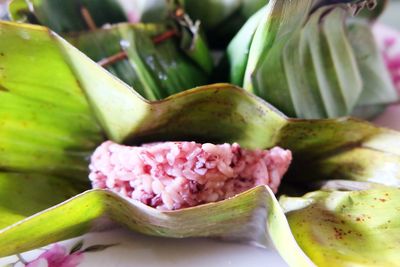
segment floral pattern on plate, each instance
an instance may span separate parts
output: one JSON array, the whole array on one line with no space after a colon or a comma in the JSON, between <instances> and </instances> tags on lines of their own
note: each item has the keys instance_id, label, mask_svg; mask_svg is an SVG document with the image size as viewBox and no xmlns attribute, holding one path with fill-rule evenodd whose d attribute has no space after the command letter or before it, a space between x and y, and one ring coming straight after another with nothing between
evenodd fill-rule
<instances>
[{"instance_id":1,"label":"floral pattern on plate","mask_svg":"<svg viewBox=\"0 0 400 267\"><path fill-rule=\"evenodd\" d=\"M17 267L21 266L28 267L77 267L84 259L84 253L96 252L104 250L116 244L102 245L94 245L83 248L84 244L84 240L82 240L73 245L69 251L66 246L57 243L44 250L38 257L30 261L26 261L22 255L17 255L18 261L6 266L12 266Z\"/></svg>"}]
</instances>

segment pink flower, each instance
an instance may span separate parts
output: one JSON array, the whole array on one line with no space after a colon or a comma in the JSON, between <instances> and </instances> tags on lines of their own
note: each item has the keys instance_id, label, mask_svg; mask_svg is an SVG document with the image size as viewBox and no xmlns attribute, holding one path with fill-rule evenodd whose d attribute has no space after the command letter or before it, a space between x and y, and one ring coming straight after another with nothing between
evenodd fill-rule
<instances>
[{"instance_id":1,"label":"pink flower","mask_svg":"<svg viewBox=\"0 0 400 267\"><path fill-rule=\"evenodd\" d=\"M380 23L376 23L373 27L373 31L375 38L382 53L386 64L390 72L393 82L399 93L400 93L400 33L394 29Z\"/></svg>"},{"instance_id":2,"label":"pink flower","mask_svg":"<svg viewBox=\"0 0 400 267\"><path fill-rule=\"evenodd\" d=\"M78 251L71 254L68 253L65 247L61 246L62 245L55 244L48 250L43 253L36 259L30 262L25 265L27 267L75 267L82 262L84 256L83 256L82 252Z\"/></svg>"}]
</instances>

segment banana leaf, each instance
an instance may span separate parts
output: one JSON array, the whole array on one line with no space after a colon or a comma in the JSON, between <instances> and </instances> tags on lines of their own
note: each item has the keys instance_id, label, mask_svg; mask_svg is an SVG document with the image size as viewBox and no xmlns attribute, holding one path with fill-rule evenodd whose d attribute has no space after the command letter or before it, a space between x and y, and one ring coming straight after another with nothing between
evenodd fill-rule
<instances>
[{"instance_id":1,"label":"banana leaf","mask_svg":"<svg viewBox=\"0 0 400 267\"><path fill-rule=\"evenodd\" d=\"M79 179L86 174L87 167L84 160L103 138L101 129L72 71L65 63L55 42L44 42L40 40L43 34L39 31L31 31L5 22L2 24L0 58L0 155L0 170L5 171L48 174L53 175L59 175L69 179ZM26 41L30 46L14 46L13 43L20 43ZM45 66L52 72L46 71L38 66ZM6 31L13 31L15 33L4 36ZM84 178L79 182L87 182Z\"/></svg>"},{"instance_id":2,"label":"banana leaf","mask_svg":"<svg viewBox=\"0 0 400 267\"><path fill-rule=\"evenodd\" d=\"M201 2L194 0L185 0L181 2L183 6L190 16L194 19L199 19L204 24L205 28L209 30L215 28L220 27L229 20L229 23L232 23L234 27L236 23L240 21L242 25L248 18L265 5L267 1L254 0L246 1L240 1L236 0L232 1L210 0ZM234 32L238 31L236 29Z\"/></svg>"},{"instance_id":3,"label":"banana leaf","mask_svg":"<svg viewBox=\"0 0 400 267\"><path fill-rule=\"evenodd\" d=\"M255 13L265 5L269 1L263 0L249 0L245 1L237 0L230 1L214 0L199 1L195 0L180 0L181 4L190 17L201 22L207 34L208 40L212 47L217 47L224 48L248 19Z\"/></svg>"},{"instance_id":4,"label":"banana leaf","mask_svg":"<svg viewBox=\"0 0 400 267\"><path fill-rule=\"evenodd\" d=\"M100 61L122 52L126 52L126 58L109 64L105 68L128 84L136 89L136 91L149 100L155 100L164 98L177 92L207 83L213 66L212 60L208 50L202 43L202 39L198 36L193 47L189 48L181 47L179 40L172 38L164 40L160 43L154 43L153 38L171 30L161 24L120 24L109 28L82 33L68 37L68 41L95 61Z\"/></svg>"},{"instance_id":5,"label":"banana leaf","mask_svg":"<svg viewBox=\"0 0 400 267\"><path fill-rule=\"evenodd\" d=\"M208 39L213 46L224 47L236 33L246 21L252 15L268 2L264 0L249 0L245 1L237 0L230 1L214 0L201 1L193 0L177 0L173 1L157 0L127 0L87 1L70 0L66 3L60 4L59 0L12 0L10 6L10 14L13 20L24 22L38 23L46 26L59 33L82 31L89 29L88 22L82 15L82 6L86 9L92 17L94 26L100 27L108 23L131 22L159 23L168 20L170 16L178 8L184 9L187 14L195 20L200 20L202 25L207 33Z\"/></svg>"},{"instance_id":6,"label":"banana leaf","mask_svg":"<svg viewBox=\"0 0 400 267\"><path fill-rule=\"evenodd\" d=\"M199 34L199 29L195 29L190 20L184 21L177 25L164 18L164 24L121 24L101 29L95 28L106 23L114 23L127 20L125 16L121 15L122 10L129 8L118 1L68 1L67 6L61 5L57 1L51 0L29 2L16 0L10 3L10 12L13 20L36 22L31 17L36 18L37 22L48 26L53 30L64 35L69 41L88 56L102 65L108 70L129 85L134 87L141 95L150 100L156 100L164 98L175 93L207 83L213 67L211 55L203 39ZM95 26L87 30L88 24L82 12L82 6L89 12L90 20L94 21ZM174 33L168 37L162 37L166 33ZM119 17L115 15L117 9L120 13Z\"/></svg>"},{"instance_id":7,"label":"banana leaf","mask_svg":"<svg viewBox=\"0 0 400 267\"><path fill-rule=\"evenodd\" d=\"M143 22L157 22L168 17L176 8L181 8L194 20L199 20L205 31L211 47L225 49L227 44L246 21L250 17L269 1L263 0L232 0L228 1L218 0L205 0L201 1L195 0L184 0L166 1L162 0L144 1L138 0L137 2L147 2L136 5L141 7L139 14ZM132 6L132 2L126 6Z\"/></svg>"},{"instance_id":8,"label":"banana leaf","mask_svg":"<svg viewBox=\"0 0 400 267\"><path fill-rule=\"evenodd\" d=\"M138 23L136 22L157 23L167 20L169 16L178 6L174 1L154 0L107 0L103 1L81 0L70 0L66 2L58 0L11 0L9 4L9 15L13 20L21 22L26 22L45 25L60 34L90 30L95 27L100 28L108 24L112 24L125 22Z\"/></svg>"},{"instance_id":9,"label":"banana leaf","mask_svg":"<svg viewBox=\"0 0 400 267\"><path fill-rule=\"evenodd\" d=\"M152 235L178 238L194 236L203 236L255 242L276 248L291 266L314 266L295 242L283 212L271 191L266 187L258 187L224 201L171 212L162 212L104 190L91 190L85 182L87 175L87 155L105 138L128 144L168 140L193 140L201 142L237 142L247 148L267 148L277 145L291 149L294 155L293 176L285 177L287 183L308 182L336 177L389 184L396 186L400 177L400 133L374 126L366 122L348 118L325 120L303 120L289 119L261 99L229 84L218 84L192 89L155 102L145 100L131 88L114 77L60 37L43 27L5 22L0 22L0 97L2 117L1 133L9 133L0 138L1 157L0 194L0 256L17 253L109 226L110 222L121 224L133 230ZM357 166L356 170L342 168L343 162ZM356 149L362 150L355 156L351 154ZM375 156L385 158L377 161Z\"/></svg>"},{"instance_id":10,"label":"banana leaf","mask_svg":"<svg viewBox=\"0 0 400 267\"><path fill-rule=\"evenodd\" d=\"M105 24L123 22L128 20L127 14L125 13L122 5L116 0L104 0L100 1L82 0L71 0L67 1L53 0L12 0L9 5L9 11L11 19L21 22L28 22L38 24L42 24L47 26L54 31L58 33L63 33L84 31L90 29L90 27L101 27ZM85 19L85 10L89 13L91 18L90 19L93 25L88 25L87 16Z\"/></svg>"},{"instance_id":11,"label":"banana leaf","mask_svg":"<svg viewBox=\"0 0 400 267\"><path fill-rule=\"evenodd\" d=\"M354 113L360 116L366 117L374 115L386 105L396 101L398 97L379 51L376 46L369 26L364 19L351 17L354 11L353 5L338 4L327 6L323 5L311 12L315 6L314 1L276 1L269 2L265 9L254 15L232 41L228 48L228 57L231 63L230 78L231 82L242 86L247 90L265 99L289 116L304 118L326 118L344 116ZM359 111L369 109L368 115Z\"/></svg>"},{"instance_id":12,"label":"banana leaf","mask_svg":"<svg viewBox=\"0 0 400 267\"><path fill-rule=\"evenodd\" d=\"M317 266L397 266L399 262L398 245L400 238L399 224L400 192L398 188L386 187L373 187L367 190L347 191L316 191L299 198L281 197L280 203L285 210L292 231L299 245Z\"/></svg>"}]
</instances>

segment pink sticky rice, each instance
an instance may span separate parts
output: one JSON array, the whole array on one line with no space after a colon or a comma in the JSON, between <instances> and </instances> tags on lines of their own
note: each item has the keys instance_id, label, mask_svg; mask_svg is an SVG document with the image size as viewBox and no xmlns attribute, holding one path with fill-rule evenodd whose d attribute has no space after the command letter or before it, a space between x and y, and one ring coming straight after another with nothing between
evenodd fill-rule
<instances>
[{"instance_id":1,"label":"pink sticky rice","mask_svg":"<svg viewBox=\"0 0 400 267\"><path fill-rule=\"evenodd\" d=\"M107 140L96 149L91 158L90 171L89 177L94 188L109 189L131 199L138 200L152 207L164 210L173 210L226 199L244 191L259 185L267 185L276 192L283 176L287 170L292 158L291 152L278 147L267 150L251 150L243 149L236 143L232 145L228 144L216 145L208 143L200 144L193 142L173 142L153 143L135 147L120 145Z\"/></svg>"}]
</instances>

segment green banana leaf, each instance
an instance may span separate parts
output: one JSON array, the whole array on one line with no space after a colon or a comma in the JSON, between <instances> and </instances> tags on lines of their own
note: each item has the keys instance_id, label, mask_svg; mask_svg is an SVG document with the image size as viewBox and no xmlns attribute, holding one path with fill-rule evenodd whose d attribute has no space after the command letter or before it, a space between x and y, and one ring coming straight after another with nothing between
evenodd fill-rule
<instances>
[{"instance_id":1,"label":"green banana leaf","mask_svg":"<svg viewBox=\"0 0 400 267\"><path fill-rule=\"evenodd\" d=\"M103 107L102 112L111 107L109 119L114 115L119 117L117 124L109 123L103 115L96 118L101 122L109 125L113 130L109 134L124 133L125 129L131 130L132 121L139 123L146 118L145 113L152 111L152 105L91 61L78 51L60 38L41 27L0 22L0 34L2 39L8 41L0 43L0 83L1 87L0 100L3 113L9 113L10 117L5 117L1 126L19 122L22 128L12 136L0 139L1 144L10 146L24 140L27 147L43 145L43 149L39 151L32 150L38 155L40 151L42 161L47 161L49 165L37 166L35 157L29 151L5 150L2 155L15 155L29 158L16 167L1 161L0 190L0 255L4 256L42 246L46 244L104 228L110 220L140 232L153 235L174 237L203 236L222 237L234 240L259 242L269 247L277 247L289 262L298 263L302 266L314 266L298 247L291 234L284 215L271 191L266 187L259 187L226 201L176 212L161 212L136 202L131 202L110 192L99 190L84 191L77 179L69 179L70 169L74 170L74 165L85 166L88 154L86 149L93 150L95 145L101 141L102 136L95 118L84 120L85 116L93 116L85 99L85 95L97 115L97 108ZM80 75L90 74L83 82L72 74L73 64L77 64L85 70ZM76 130L73 121L80 125L80 139L73 136ZM61 159L50 157L54 154L53 150L63 152ZM55 109L45 109L57 105L63 106L63 112L59 112ZM122 101L113 105L114 97L124 99L127 95L126 102ZM70 64L61 58L71 52ZM42 127L41 135L34 133L34 127ZM69 118L64 116L76 112L81 116ZM86 179L87 172L83 171L78 178ZM26 103L18 103L17 98L26 98ZM77 157L75 164L69 161L69 157ZM27 114L27 117L11 117L18 114ZM59 142L51 142L49 147L45 143L54 139ZM87 142L79 143L84 137L89 138ZM63 144L76 141L67 148ZM57 204L71 196L76 196L67 201ZM211 211L215 216L203 216ZM169 100L168 107L174 107L173 103ZM46 130L53 134L53 139L47 134ZM211 101L204 96L202 101ZM60 130L53 133L53 128ZM289 251L282 248L291 247ZM97 97L94 103L94 93Z\"/></svg>"},{"instance_id":2,"label":"green banana leaf","mask_svg":"<svg viewBox=\"0 0 400 267\"><path fill-rule=\"evenodd\" d=\"M201 1L201 2L194 0L185 0L181 2L187 13L194 19L201 20L207 30L211 30L214 28L220 27L228 21L235 26L236 23L242 24L257 11L265 5L268 1L255 0L243 1L237 0L231 1L213 0ZM235 32L241 27L240 27L233 31Z\"/></svg>"},{"instance_id":3,"label":"green banana leaf","mask_svg":"<svg viewBox=\"0 0 400 267\"><path fill-rule=\"evenodd\" d=\"M150 235L179 238L190 237L215 237L243 241L257 241L271 249L277 248L288 263L294 266L314 266L299 248L290 231L289 226L278 202L268 187L257 187L230 199L216 203L203 205L195 208L189 208L181 211L165 212L156 210L138 202L131 202L111 192L98 190L91 190L76 196L68 201L48 209L13 226L0 231L0 255L6 255L27 250L72 237L91 231L103 229L110 226L110 221L121 224L135 231Z\"/></svg>"},{"instance_id":4,"label":"green banana leaf","mask_svg":"<svg viewBox=\"0 0 400 267\"><path fill-rule=\"evenodd\" d=\"M0 152L0 170L4 171L35 173L39 172L51 175L57 175L77 179L81 178L86 173L87 166L83 161L103 138L100 128L72 71L65 63L55 42L44 42L40 40L43 34L41 31L30 31L24 27L20 27L4 22L1 33L2 37L0 53ZM4 31L15 31L4 39ZM30 46L13 46L26 41ZM43 66L52 71L44 71ZM50 36L49 32L45 35Z\"/></svg>"},{"instance_id":5,"label":"green banana leaf","mask_svg":"<svg viewBox=\"0 0 400 267\"><path fill-rule=\"evenodd\" d=\"M177 92L207 83L208 79L213 67L211 56L207 48L203 46L201 37L196 38L195 45L193 48L182 48L176 39L171 38L160 43L154 43L153 38L160 35L169 30L167 27L161 24L120 24L109 28L87 32L83 32L79 34L68 37L68 41L92 59L96 61L100 61L122 52L126 52L126 58L108 65L105 68L131 86L144 97L150 100L155 100L164 98Z\"/></svg>"},{"instance_id":6,"label":"green banana leaf","mask_svg":"<svg viewBox=\"0 0 400 267\"><path fill-rule=\"evenodd\" d=\"M326 120L303 120L289 119L261 99L231 85L217 84L193 89L172 96L160 101L149 102L54 33L38 26L0 22L0 105L2 114L1 133L13 130L0 138L0 147L2 151L0 183L0 255L5 256L104 228L110 221L124 225L133 230L152 235L179 238L193 236L223 237L234 240L253 241L276 248L291 266L314 266L297 246L284 215L274 196L267 187L258 187L224 201L172 212L162 212L103 190L91 190L85 182L87 175L87 155L105 138L128 144L167 140L195 140L201 142L237 142L247 148L267 148L277 145L291 149L294 155L293 174L285 178L287 183L296 185L302 176L308 182L336 177L382 183L397 186L400 175L400 133L377 127L365 122L347 118ZM358 168L342 168L344 162ZM352 153L357 149L361 150L355 157ZM74 197L55 206L70 196ZM16 160L7 160L9 155Z\"/></svg>"},{"instance_id":7,"label":"green banana leaf","mask_svg":"<svg viewBox=\"0 0 400 267\"><path fill-rule=\"evenodd\" d=\"M10 14L13 20L24 22L38 23L47 26L58 33L74 32L88 30L88 23L82 15L82 7L86 8L91 15L95 26L100 27L108 23L116 23L129 21L135 23L140 21L147 23L158 23L168 20L171 14L178 8L182 8L191 17L196 20L200 20L207 34L209 42L214 46L224 48L249 17L266 4L267 0L235 0L231 1L213 0L202 1L192 0L177 0L173 1L157 0L148 1L146 0L121 0L91 1L71 0L61 5L58 0L12 0L10 6Z\"/></svg>"},{"instance_id":8,"label":"green banana leaf","mask_svg":"<svg viewBox=\"0 0 400 267\"><path fill-rule=\"evenodd\" d=\"M231 83L238 85L242 85L246 68L248 61L248 54L254 34L262 18L265 14L268 7L267 5L261 9L249 19L236 35L227 48L227 53L228 59L230 63L230 71L229 75Z\"/></svg>"},{"instance_id":9,"label":"green banana leaf","mask_svg":"<svg viewBox=\"0 0 400 267\"><path fill-rule=\"evenodd\" d=\"M387 72L383 71L385 68L384 62L380 58L380 54L379 50L375 44L374 37L371 31L370 25L366 21L358 20L349 21L348 28L348 36L351 46L357 48L354 51L355 56L358 63L362 80L368 82L364 82L364 88L358 101L358 106L377 105L390 101L391 91L386 90L391 88L392 83L390 77ZM385 77L384 79L380 79L380 77Z\"/></svg>"},{"instance_id":10,"label":"green banana leaf","mask_svg":"<svg viewBox=\"0 0 400 267\"><path fill-rule=\"evenodd\" d=\"M384 106L397 100L398 96L391 82L390 77L377 48L367 22L359 18L351 18L354 9L351 5L339 4L319 7L314 12L309 13L313 8L315 3L311 0L281 1L276 0L269 2L265 9L254 15L232 41L228 48L228 57L231 63L231 82L242 86L247 90L265 99L289 116L304 118L321 118L345 116L354 113L365 117L373 115ZM363 114L359 111L368 109L371 113Z\"/></svg>"},{"instance_id":11,"label":"green banana leaf","mask_svg":"<svg viewBox=\"0 0 400 267\"><path fill-rule=\"evenodd\" d=\"M285 210L292 231L299 245L317 266L399 266L398 244L400 239L399 225L400 221L399 211L400 207L400 189L390 187L378 187L365 190L355 191L320 191L309 193L302 197L297 198L287 197L281 197L280 203Z\"/></svg>"},{"instance_id":12,"label":"green banana leaf","mask_svg":"<svg viewBox=\"0 0 400 267\"><path fill-rule=\"evenodd\" d=\"M215 0L198 1L196 0L181 0L179 1L187 13L195 20L200 20L207 34L208 40L210 42L210 46L215 47L219 47L224 49L229 42L248 19L268 2L267 0L235 0L231 1Z\"/></svg>"},{"instance_id":13,"label":"green banana leaf","mask_svg":"<svg viewBox=\"0 0 400 267\"><path fill-rule=\"evenodd\" d=\"M86 9L89 13L96 27L100 27L105 24L112 23L124 22L128 20L127 14L124 11L123 7L119 1L115 0L104 0L100 1L82 0L71 0L67 1L51 0L12 0L9 5L9 14L12 20L23 22L39 23L47 26L54 31L58 33L63 33L84 31L89 29L88 24L83 15L83 9Z\"/></svg>"},{"instance_id":14,"label":"green banana leaf","mask_svg":"<svg viewBox=\"0 0 400 267\"><path fill-rule=\"evenodd\" d=\"M194 20L200 21L206 33L208 41L211 47L224 49L228 43L236 33L250 17L269 1L263 0L232 0L228 1L220 0L178 0L172 1L158 0L154 0L149 3L144 4L145 0L136 0L142 3L136 6L143 6L140 11L142 21L147 22L157 22L168 17L168 15L177 8L181 8Z\"/></svg>"},{"instance_id":15,"label":"green banana leaf","mask_svg":"<svg viewBox=\"0 0 400 267\"><path fill-rule=\"evenodd\" d=\"M16 21L33 23L45 25L60 34L90 30L92 26L100 28L108 24L127 22L135 23L139 22L152 23L158 23L167 20L170 14L179 6L177 2L173 1L157 0L107 0L101 1L83 0L70 0L61 4L60 0L11 0L9 4L9 14L12 19ZM93 25L88 24L88 19L93 21ZM85 13L84 8L91 18L91 20Z\"/></svg>"},{"instance_id":16,"label":"green banana leaf","mask_svg":"<svg viewBox=\"0 0 400 267\"><path fill-rule=\"evenodd\" d=\"M37 21L62 34L74 45L92 59L99 62L108 70L129 85L134 87L138 93L150 100L156 100L164 98L175 93L207 83L213 68L213 62L210 52L199 31L190 20L181 21L177 24L165 17L164 24L120 24L102 29L87 29L81 7L85 7L96 24L95 26L127 20L125 16L114 17L116 10L125 11L129 8L121 5L120 1L68 1L67 6L61 5L56 1L52 0L36 1L21 1L17 0L10 3L10 14L14 20L35 22L30 17L35 17ZM161 37L164 33L175 33L168 37ZM30 14L29 18L25 15Z\"/></svg>"}]
</instances>

